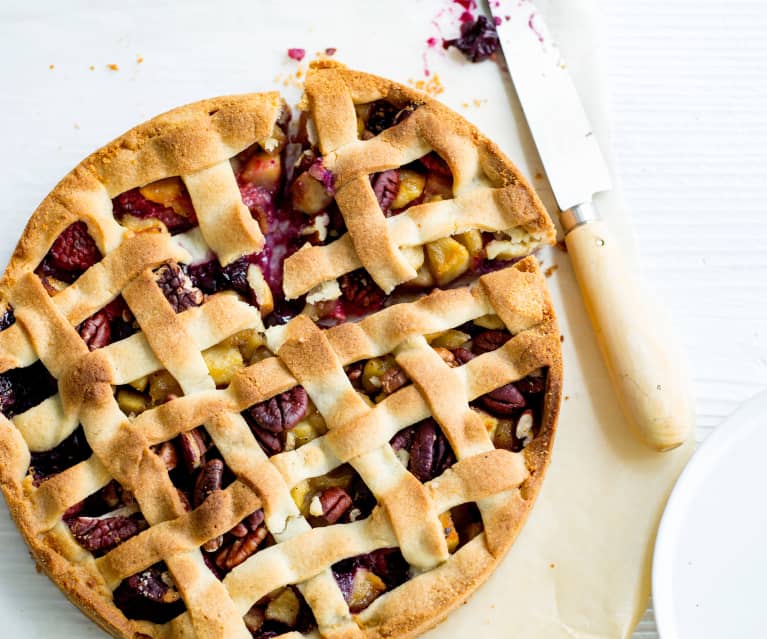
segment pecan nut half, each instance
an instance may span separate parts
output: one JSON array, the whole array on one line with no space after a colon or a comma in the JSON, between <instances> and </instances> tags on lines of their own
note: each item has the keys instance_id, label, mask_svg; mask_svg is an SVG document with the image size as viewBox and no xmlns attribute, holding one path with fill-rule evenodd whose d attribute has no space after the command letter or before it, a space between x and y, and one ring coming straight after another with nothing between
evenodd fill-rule
<instances>
[{"instance_id":1,"label":"pecan nut half","mask_svg":"<svg viewBox=\"0 0 767 639\"><path fill-rule=\"evenodd\" d=\"M205 461L204 457L208 447L199 427L187 432L182 432L179 436L179 442L182 456L184 460L187 472L191 473L202 466Z\"/></svg>"},{"instance_id":2,"label":"pecan nut half","mask_svg":"<svg viewBox=\"0 0 767 639\"><path fill-rule=\"evenodd\" d=\"M325 490L320 494L319 498L322 509L322 518L329 524L334 524L347 512L352 505L352 499L342 487L334 486Z\"/></svg>"},{"instance_id":3,"label":"pecan nut half","mask_svg":"<svg viewBox=\"0 0 767 639\"><path fill-rule=\"evenodd\" d=\"M96 313L82 322L77 328L83 340L91 351L101 348L110 343L111 337L111 329L108 315L102 311Z\"/></svg>"},{"instance_id":4,"label":"pecan nut half","mask_svg":"<svg viewBox=\"0 0 767 639\"><path fill-rule=\"evenodd\" d=\"M308 408L308 397L304 388L299 385L287 391L251 407L248 412L253 420L260 429L273 433L278 433L290 429L305 416Z\"/></svg>"},{"instance_id":5,"label":"pecan nut half","mask_svg":"<svg viewBox=\"0 0 767 639\"><path fill-rule=\"evenodd\" d=\"M178 464L178 456L175 445L169 441L156 446L153 446L152 449L161 459L165 465L168 471L175 469Z\"/></svg>"},{"instance_id":6,"label":"pecan nut half","mask_svg":"<svg viewBox=\"0 0 767 639\"><path fill-rule=\"evenodd\" d=\"M262 526L241 539L235 539L232 544L222 549L217 556L215 562L223 570L231 570L242 563L255 553L268 534L265 526Z\"/></svg>"},{"instance_id":7,"label":"pecan nut half","mask_svg":"<svg viewBox=\"0 0 767 639\"><path fill-rule=\"evenodd\" d=\"M383 373L380 378L382 391L387 395L391 394L408 383L409 379L404 371L396 364Z\"/></svg>"},{"instance_id":8,"label":"pecan nut half","mask_svg":"<svg viewBox=\"0 0 767 639\"><path fill-rule=\"evenodd\" d=\"M224 535L220 535L206 542L202 545L202 549L204 552L211 553L218 551L224 543Z\"/></svg>"},{"instance_id":9,"label":"pecan nut half","mask_svg":"<svg viewBox=\"0 0 767 639\"><path fill-rule=\"evenodd\" d=\"M525 398L512 382L480 397L480 401L484 407L494 414L502 416L507 416L512 414L516 411L525 407L526 403Z\"/></svg>"},{"instance_id":10,"label":"pecan nut half","mask_svg":"<svg viewBox=\"0 0 767 639\"><path fill-rule=\"evenodd\" d=\"M432 479L454 462L453 454L447 441L432 418L423 422L415 428L408 465L411 473L423 483Z\"/></svg>"},{"instance_id":11,"label":"pecan nut half","mask_svg":"<svg viewBox=\"0 0 767 639\"><path fill-rule=\"evenodd\" d=\"M200 471L195 482L194 495L194 504L195 508L202 504L209 495L221 489L223 480L224 464L220 459L212 459L205 464Z\"/></svg>"},{"instance_id":12,"label":"pecan nut half","mask_svg":"<svg viewBox=\"0 0 767 639\"><path fill-rule=\"evenodd\" d=\"M260 509L252 513L240 522L229 531L230 534L238 538L245 537L248 533L256 530L264 521L264 514L262 509Z\"/></svg>"},{"instance_id":13,"label":"pecan nut half","mask_svg":"<svg viewBox=\"0 0 767 639\"><path fill-rule=\"evenodd\" d=\"M458 364L463 365L470 361L477 356L469 350L465 348L460 347L453 350L453 354Z\"/></svg>"},{"instance_id":14,"label":"pecan nut half","mask_svg":"<svg viewBox=\"0 0 767 639\"><path fill-rule=\"evenodd\" d=\"M132 537L142 530L142 522L129 517L119 516L105 518L78 516L68 520L67 523L76 541L85 549L91 552L98 551L106 551L115 547L124 541Z\"/></svg>"},{"instance_id":15,"label":"pecan nut half","mask_svg":"<svg viewBox=\"0 0 767 639\"><path fill-rule=\"evenodd\" d=\"M472 349L474 354L478 355L495 350L505 344L511 337L508 332L499 330L486 330L474 337L472 341Z\"/></svg>"}]
</instances>

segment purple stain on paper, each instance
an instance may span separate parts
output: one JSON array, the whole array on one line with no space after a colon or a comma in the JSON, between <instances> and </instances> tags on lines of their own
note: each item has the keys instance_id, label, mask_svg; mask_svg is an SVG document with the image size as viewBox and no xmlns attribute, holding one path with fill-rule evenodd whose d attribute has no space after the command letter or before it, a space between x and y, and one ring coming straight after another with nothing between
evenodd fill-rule
<instances>
[{"instance_id":1,"label":"purple stain on paper","mask_svg":"<svg viewBox=\"0 0 767 639\"><path fill-rule=\"evenodd\" d=\"M536 36L539 42L543 44L544 40L543 36L537 28L535 24L535 19L538 13L533 12L530 16L528 22L528 26L530 29Z\"/></svg>"}]
</instances>

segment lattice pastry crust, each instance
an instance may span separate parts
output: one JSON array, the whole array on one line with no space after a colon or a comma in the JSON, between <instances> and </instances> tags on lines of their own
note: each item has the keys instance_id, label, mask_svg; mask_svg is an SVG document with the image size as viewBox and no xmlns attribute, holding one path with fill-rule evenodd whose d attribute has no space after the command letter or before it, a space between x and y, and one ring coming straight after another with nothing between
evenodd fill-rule
<instances>
[{"instance_id":1,"label":"lattice pastry crust","mask_svg":"<svg viewBox=\"0 0 767 639\"><path fill-rule=\"evenodd\" d=\"M207 295L187 307L175 308L157 281L164 264L191 262L188 247L164 227L127 228L114 219L112 200L120 194L172 176L181 176L196 212L200 233L223 267L263 249L265 237L242 198L229 160L255 144L269 150L284 107L273 93L219 98L182 107L141 125L86 159L55 188L32 216L0 284L0 295L13 310L15 322L0 332L0 373L29 367L39 360L56 381L55 394L9 419L0 415L0 484L12 514L39 565L76 605L115 637L250 638L244 618L256 603L287 585L295 585L316 622L312 637L410 637L435 624L479 585L511 546L539 490L551 451L561 392L560 340L548 293L534 256L477 278L470 285L442 290L368 314L361 321L322 328L304 314L266 329L260 311L230 290ZM470 229L520 229L528 250L553 238L551 224L530 187L497 148L463 120L429 98L388 81L332 66L319 66L307 78L307 104L315 121L324 168L334 176L335 197L348 232L329 243L304 247L285 262L285 297L296 297L363 266L385 293L417 275L407 250ZM452 171L454 199L419 204L392 218L383 215L367 175L411 162L435 150ZM242 411L301 385L328 431L297 448L268 456ZM113 480L132 496L146 526L101 554L86 551L63 518ZM545 381L536 428L523 451L497 449L475 401L500 388L544 371ZM315 528L291 496L291 489L348 463L377 502L367 517ZM157 447L201 426L233 477L189 511ZM331 569L338 562L384 548L397 548L411 569L409 578L354 614ZM165 564L186 609L165 624L128 618L112 599L122 581L159 563ZM454 463L423 484L410 472L390 443L400 430L433 417L455 456ZM61 291L52 291L36 271L62 233L78 220L84 222L102 257ZM200 550L261 508L271 542L218 579ZM464 362L448 360L431 343L436 335L489 317L511 339ZM271 354L241 367L222 385L201 353L245 331L258 335ZM390 355L410 382L372 404L363 398L348 373L356 363ZM138 330L92 351L82 336L83 323L121 295ZM114 390L166 370L178 384L177 393L137 414L125 414ZM383 100L419 104L409 117L369 140L359 140L354 104ZM29 470L37 454L56 448L75 434L80 424L92 454L41 481ZM456 549L449 547L441 515L467 502L477 503L483 531Z\"/></svg>"}]
</instances>

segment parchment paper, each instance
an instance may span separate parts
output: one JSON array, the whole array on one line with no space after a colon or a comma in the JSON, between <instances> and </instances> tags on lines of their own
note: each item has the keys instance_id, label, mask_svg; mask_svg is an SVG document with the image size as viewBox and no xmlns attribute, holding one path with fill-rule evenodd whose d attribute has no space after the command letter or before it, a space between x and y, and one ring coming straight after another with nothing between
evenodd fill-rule
<instances>
[{"instance_id":1,"label":"parchment paper","mask_svg":"<svg viewBox=\"0 0 767 639\"><path fill-rule=\"evenodd\" d=\"M214 95L279 88L296 99L295 72L301 67L284 56L287 47L305 47L309 54L335 46L338 59L351 66L406 82L423 78L424 63L445 88L439 98L474 122L497 142L533 181L552 212L556 210L537 157L509 81L494 63L467 65L455 54L427 48L426 39L439 35L431 21L452 4L449 0L372 2L288 1L188 2L155 7L149 2L91 4L84 1L74 3L5 2L0 9L0 53L3 58L0 132L5 143L0 178L3 233L0 239L0 261L6 261L30 212L55 183L87 153L139 122L173 106ZM545 266L559 266L549 281L564 337L565 394L552 464L535 508L512 551L485 586L427 637L445 639L464 637L559 639L616 639L628 636L647 603L650 558L656 525L672 483L691 452L691 446L661 455L646 450L627 433L598 352L565 254L554 248L541 254ZM101 637L102 633L73 608L44 576L37 575L4 505L0 506L0 613L4 636L48 637L53 636ZM595 0L542 0L537 3L557 36L605 152L610 156L607 106L600 64L598 7ZM629 254L634 250L618 188L602 201ZM437 24L451 24L452 16L442 13Z\"/></svg>"}]
</instances>

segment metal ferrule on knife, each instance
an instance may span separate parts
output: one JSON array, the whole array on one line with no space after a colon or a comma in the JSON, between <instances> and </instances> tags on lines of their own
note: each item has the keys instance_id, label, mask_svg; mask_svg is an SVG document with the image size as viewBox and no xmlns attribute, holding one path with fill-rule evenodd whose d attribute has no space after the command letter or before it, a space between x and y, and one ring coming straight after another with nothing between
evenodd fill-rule
<instances>
[{"instance_id":1,"label":"metal ferrule on knife","mask_svg":"<svg viewBox=\"0 0 767 639\"><path fill-rule=\"evenodd\" d=\"M589 201L577 205L560 213L559 218L563 230L566 235L579 226L602 219L598 211L593 202Z\"/></svg>"}]
</instances>

